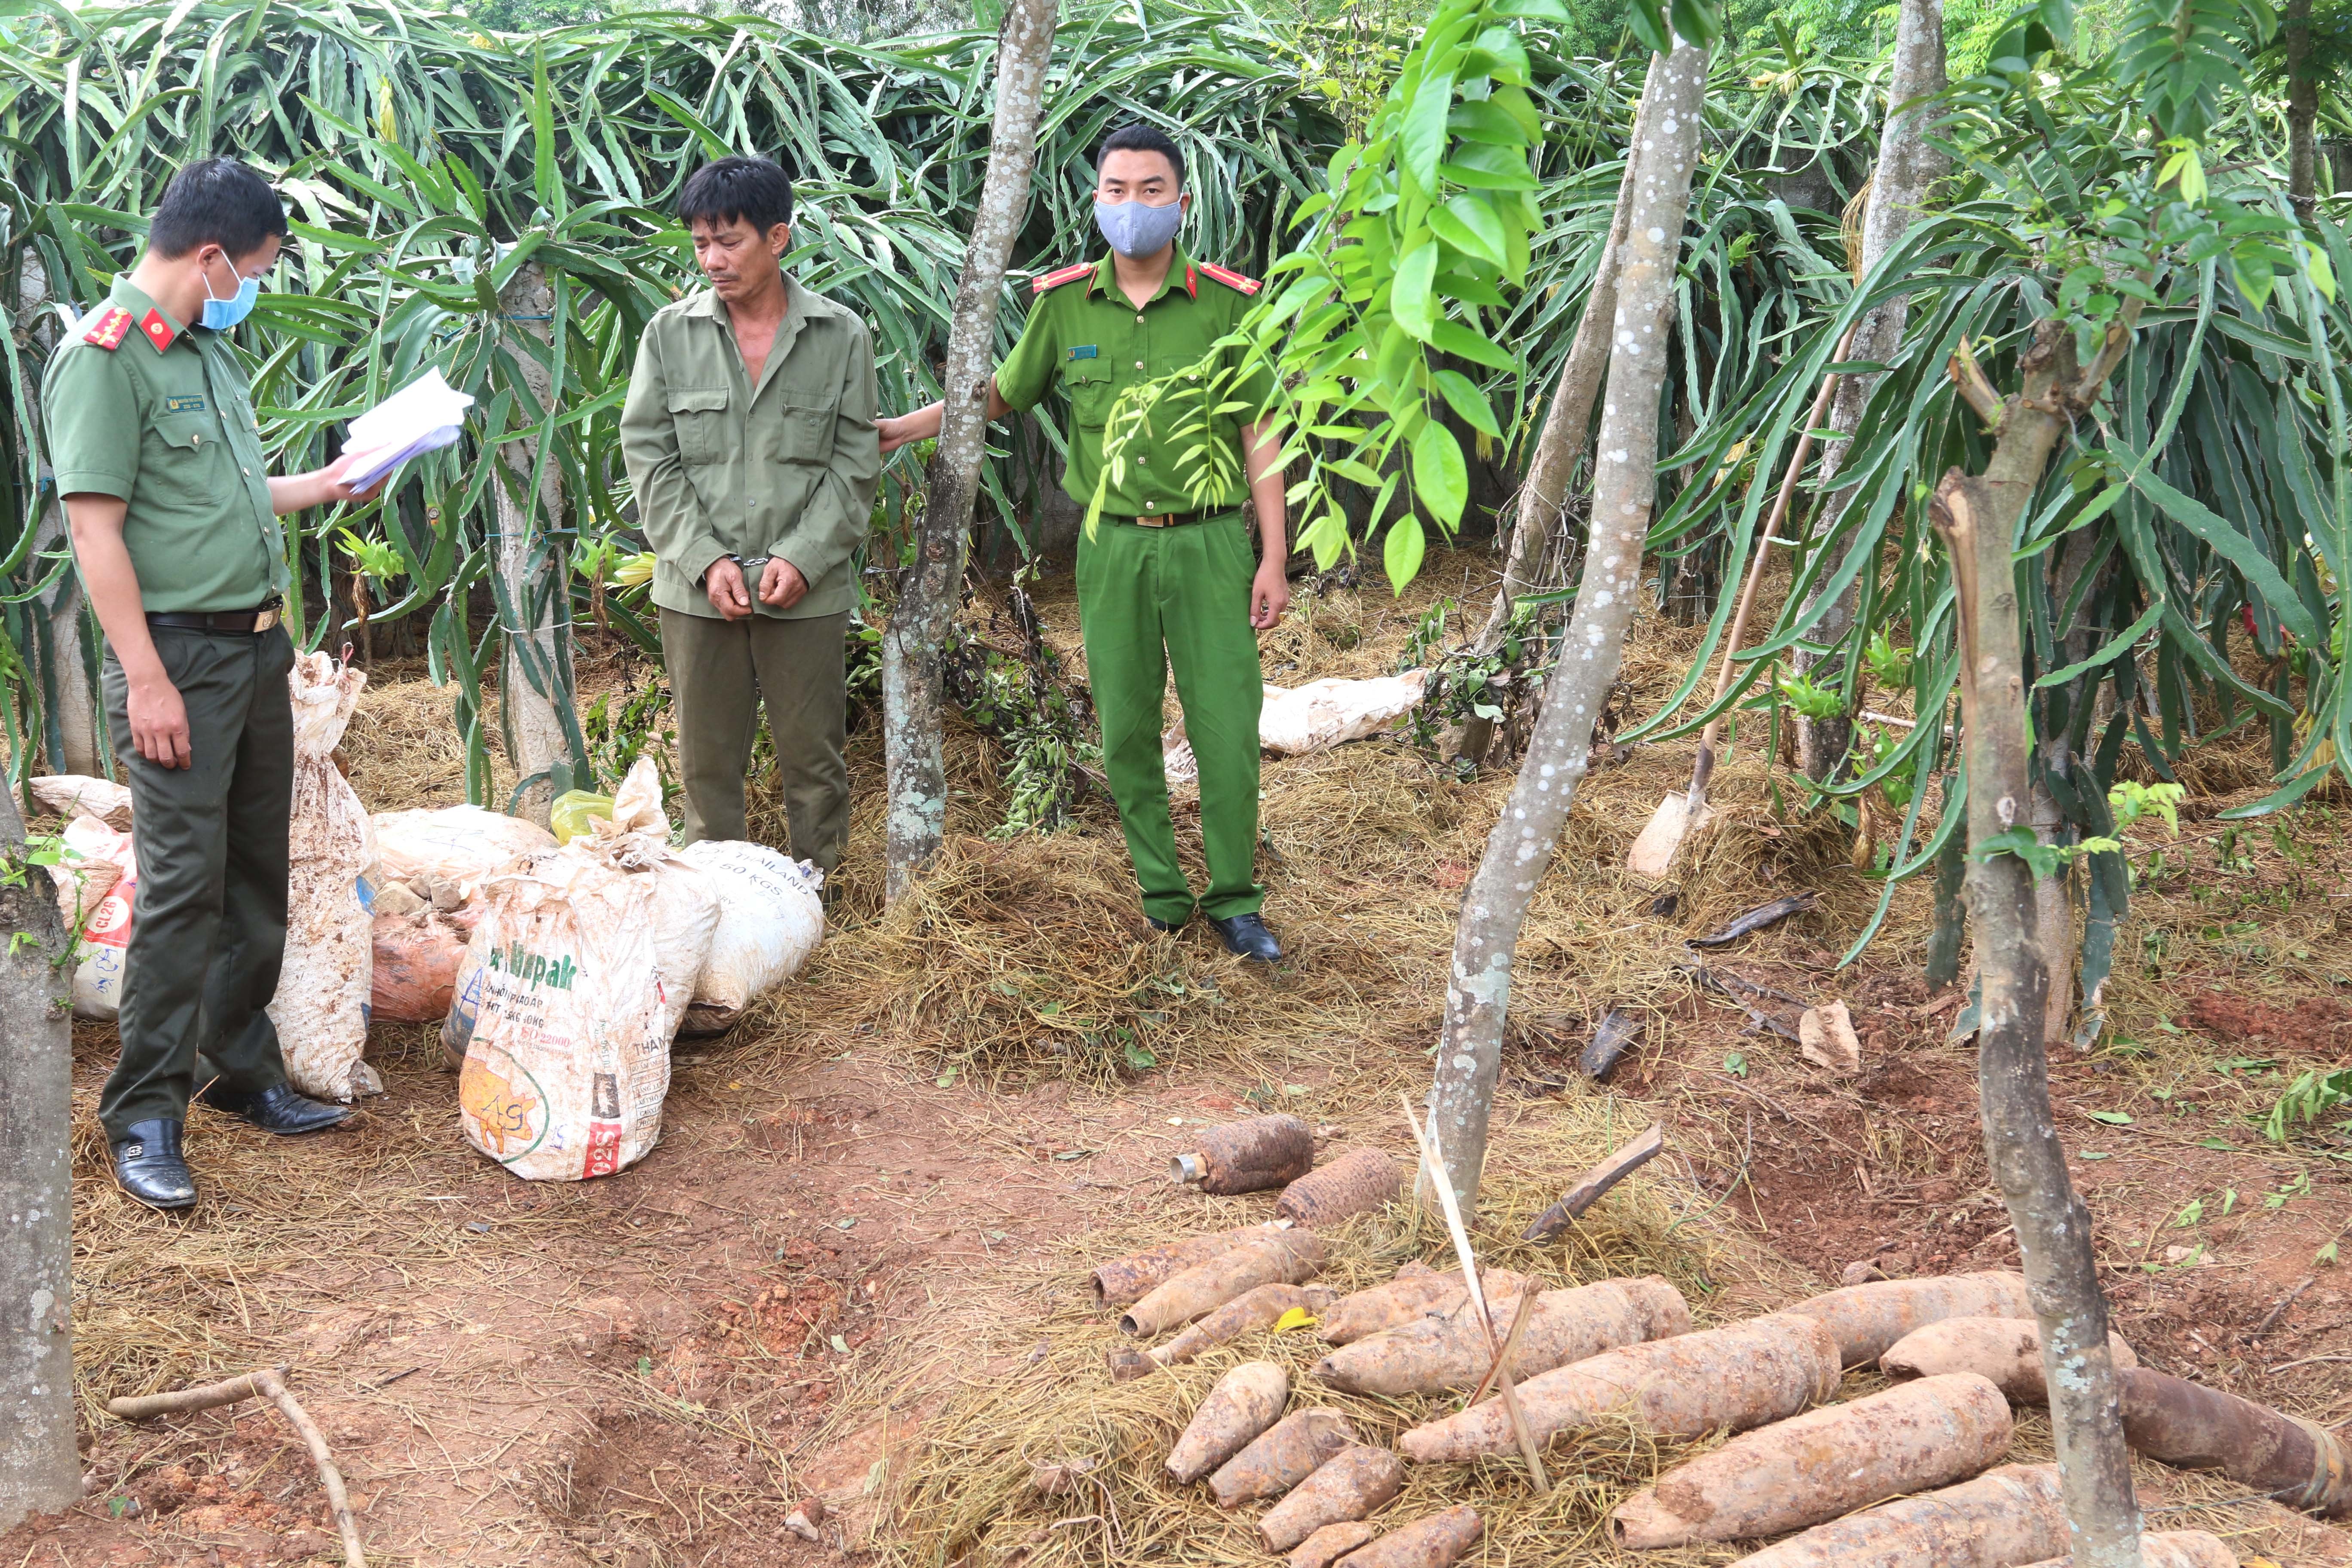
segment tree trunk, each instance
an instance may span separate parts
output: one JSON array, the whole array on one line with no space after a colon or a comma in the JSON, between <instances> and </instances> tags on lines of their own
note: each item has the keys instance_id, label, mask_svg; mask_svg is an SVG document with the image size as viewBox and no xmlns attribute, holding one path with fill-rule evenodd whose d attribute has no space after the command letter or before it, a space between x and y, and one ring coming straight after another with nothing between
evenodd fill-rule
<instances>
[{"instance_id":1,"label":"tree trunk","mask_svg":"<svg viewBox=\"0 0 2352 1568\"><path fill-rule=\"evenodd\" d=\"M68 570L44 599L33 602L28 617L47 622L22 652L32 668L30 686L41 694L42 726L34 742L51 772L102 775L97 701L89 664L83 657L84 597L78 574ZM58 338L58 320L50 309L51 290L39 255L28 246L21 255L18 286L19 314L31 354L45 361ZM35 579L48 567L45 556L69 544L63 508L55 496L44 497L34 521L36 538L26 570ZM26 399L34 428L24 432L23 468L28 477L37 476L41 410L37 395Z\"/></svg>"},{"instance_id":2,"label":"tree trunk","mask_svg":"<svg viewBox=\"0 0 2352 1568\"><path fill-rule=\"evenodd\" d=\"M563 711L571 703L567 552L553 531L562 526L563 500L559 467L550 460L541 477L537 524L526 531L526 509L504 484L492 484L499 528L495 563L509 615L500 673L500 710L508 756L519 780L568 767L572 756ZM525 263L499 297L510 331L547 343L553 322L554 290L537 263ZM517 418L537 422L553 403L552 370L520 344L510 350L523 383ZM520 792L515 814L545 826L558 785L553 777L541 776ZM540 447L536 436L506 441L499 452L523 490L528 490Z\"/></svg>"},{"instance_id":3,"label":"tree trunk","mask_svg":"<svg viewBox=\"0 0 2352 1568\"><path fill-rule=\"evenodd\" d=\"M984 455L988 387L1004 269L1028 206L1037 118L1055 33L1055 0L1012 0L1000 32L996 67L996 100L990 159L959 283L946 363L942 426L926 479L926 502L916 533L916 555L883 634L882 669L887 776L887 896L899 898L943 842L947 792L942 751L944 708L941 656L961 596L968 538Z\"/></svg>"},{"instance_id":4,"label":"tree trunk","mask_svg":"<svg viewBox=\"0 0 2352 1568\"><path fill-rule=\"evenodd\" d=\"M80 1468L75 1436L71 1354L70 1038L66 940L46 870L26 864L24 826L12 794L0 789L0 924L15 935L0 957L0 1147L7 1152L0 1161L0 1532L30 1513L59 1511L79 1500Z\"/></svg>"},{"instance_id":5,"label":"tree trunk","mask_svg":"<svg viewBox=\"0 0 2352 1568\"><path fill-rule=\"evenodd\" d=\"M1644 542L1655 499L1659 407L1679 246L1687 216L1706 72L1706 50L1680 44L1670 57L1653 56L1645 94L1654 123L1636 142L1630 220L1621 248L1607 392L1601 416L1589 541L1572 619L1517 780L1464 900L1435 1078L1429 1101L1432 1129L1447 1155L1461 1210L1474 1214L1501 1048L1516 942L1535 889L1551 858L1577 784L1585 772L1594 723L1613 682L1636 601Z\"/></svg>"},{"instance_id":6,"label":"tree trunk","mask_svg":"<svg viewBox=\"0 0 2352 1568\"><path fill-rule=\"evenodd\" d=\"M1936 112L1928 106L1904 107L1946 87L1942 0L1902 0L1881 147L1865 206L1856 284L1878 266L1928 202L1931 186L1944 176L1949 160L1927 140ZM1849 712L1818 723L1797 716L1799 763L1808 777L1828 783L1851 747L1853 722ZM1855 360L1886 363L1900 347L1907 316L1907 302L1900 295L1871 310L1858 324L1849 355ZM1843 381L1831 412L1830 426L1848 438L1854 433L1878 377L1859 374ZM1807 637L1812 643L1833 647L1850 633L1860 598L1858 580L1829 610ZM1835 493L1818 513L1821 532L1832 531L1854 493L1851 489ZM1822 483L1835 476L1851 444L1843 438L1824 444ZM1798 674L1809 674L1820 660L1799 647L1791 656ZM1832 561L1816 582L1825 583L1838 565ZM1806 608L1818 604L1818 585Z\"/></svg>"},{"instance_id":7,"label":"tree trunk","mask_svg":"<svg viewBox=\"0 0 2352 1568\"><path fill-rule=\"evenodd\" d=\"M2318 83L2312 61L2311 29L2311 0L2288 0L2284 17L2284 41L2288 86L2287 122L2289 145L2288 194L2297 214L2307 220L2312 216L2317 195L2317 149L2315 127L2318 111Z\"/></svg>"},{"instance_id":8,"label":"tree trunk","mask_svg":"<svg viewBox=\"0 0 2352 1568\"><path fill-rule=\"evenodd\" d=\"M2079 942L2075 933L2074 874L2071 866L2036 883L2038 936L2051 987L2044 1025L2044 1045L2054 1046L2070 1038ZM2053 696L2043 713L2054 721L2063 707L2063 721L2038 725L2038 739L2043 776L2069 780L2080 761L2072 745L2074 709L2096 677L2084 675ZM2070 535L2063 550L2052 552L2047 586L2052 604L2063 614L2090 563L2096 541L2093 530L2082 529ZM2070 844L2075 836L2065 822L2054 793L2039 780L2033 784L2032 819L2038 839L2046 844ZM2079 663L2092 652L2092 635L2087 629L2061 627L2056 658L2062 667Z\"/></svg>"},{"instance_id":9,"label":"tree trunk","mask_svg":"<svg viewBox=\"0 0 2352 1568\"><path fill-rule=\"evenodd\" d=\"M1984 476L1948 472L1930 506L1952 561L1963 642L1960 681L1969 781L1969 901L1981 993L1979 1036L1980 1111L1990 1166L2011 1215L2042 1337L2053 1434L2073 1534L2073 1561L2082 1568L2140 1568L2137 1511L2088 1212L2072 1185L2050 1102L2043 1030L2049 984L2038 936L2035 885L2027 861L2013 853L1986 853L1982 846L2013 827L2030 825L2032 785L2024 668L2011 543L2024 510L2073 411L2086 407L2128 342L2137 310L2091 372L2076 379L2071 335L2046 321L2021 359L2023 394L1997 404L1972 395L1970 401L1995 421L2000 437Z\"/></svg>"},{"instance_id":10,"label":"tree trunk","mask_svg":"<svg viewBox=\"0 0 2352 1568\"><path fill-rule=\"evenodd\" d=\"M1646 81L1629 134L1625 171L1584 310L1518 493L1502 582L1474 648L1489 653L1500 645L1516 598L1549 587L1555 569L1565 570L1564 535L1574 470L1584 455L1591 415L1608 363L1609 325L1616 312L1619 258L1632 217L1637 155L1644 135L1653 91ZM1482 763L1493 743L1493 721L1474 715L1465 724L1460 755Z\"/></svg>"}]
</instances>

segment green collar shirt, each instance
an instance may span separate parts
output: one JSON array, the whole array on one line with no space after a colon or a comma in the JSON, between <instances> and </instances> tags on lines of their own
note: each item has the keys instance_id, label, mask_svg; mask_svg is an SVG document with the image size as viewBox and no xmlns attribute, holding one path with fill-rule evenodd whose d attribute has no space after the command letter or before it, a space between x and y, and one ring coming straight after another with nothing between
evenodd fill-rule
<instances>
[{"instance_id":1,"label":"green collar shirt","mask_svg":"<svg viewBox=\"0 0 2352 1568\"><path fill-rule=\"evenodd\" d=\"M1081 506L1091 504L1101 470L1107 421L1120 393L1131 385L1174 374L1181 378L1152 409L1139 436L1126 446L1124 472L1106 494L1105 514L1118 517L1235 508L1248 494L1240 430L1265 400L1268 387L1262 371L1228 390L1208 419L1208 439L1230 449L1221 480L1197 498L1190 482L1197 478L1183 455L1198 439L1205 370L1233 368L1240 351L1212 348L1240 323L1260 285L1234 272L1193 261L1179 246L1160 288L1139 309L1118 289L1113 256L1045 273L1033 283L1034 303L1022 336L995 375L999 395L1014 409L1029 409L1053 391L1066 398L1069 410L1065 489Z\"/></svg>"},{"instance_id":2,"label":"green collar shirt","mask_svg":"<svg viewBox=\"0 0 2352 1568\"><path fill-rule=\"evenodd\" d=\"M851 558L867 532L880 470L875 363L869 331L856 316L786 276L787 308L756 386L751 385L726 306L714 291L704 289L656 313L642 338L620 423L621 446L638 509L638 522L656 555L652 597L661 608L717 617L702 585L704 575L723 555L782 557L809 584L806 596L784 611L753 601L761 615L798 619L843 613L856 603Z\"/></svg>"},{"instance_id":3,"label":"green collar shirt","mask_svg":"<svg viewBox=\"0 0 2352 1568\"><path fill-rule=\"evenodd\" d=\"M177 322L125 278L57 351L45 377L42 396L49 457L59 495L100 494L126 502L123 538L148 613L216 612L257 608L289 586L285 538L268 492L267 466L247 377L223 333Z\"/></svg>"}]
</instances>

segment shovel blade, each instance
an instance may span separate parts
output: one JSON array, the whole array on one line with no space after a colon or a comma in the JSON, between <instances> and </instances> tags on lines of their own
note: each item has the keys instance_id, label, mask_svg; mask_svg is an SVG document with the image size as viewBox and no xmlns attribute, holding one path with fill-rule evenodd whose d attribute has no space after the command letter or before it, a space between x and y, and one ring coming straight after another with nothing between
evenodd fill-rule
<instances>
[{"instance_id":1,"label":"shovel blade","mask_svg":"<svg viewBox=\"0 0 2352 1568\"><path fill-rule=\"evenodd\" d=\"M1685 839L1692 833L1703 829L1715 815L1711 806L1702 801L1696 821L1688 817L1686 796L1678 791L1666 794L1630 850L1626 868L1634 875L1652 879L1664 879Z\"/></svg>"}]
</instances>

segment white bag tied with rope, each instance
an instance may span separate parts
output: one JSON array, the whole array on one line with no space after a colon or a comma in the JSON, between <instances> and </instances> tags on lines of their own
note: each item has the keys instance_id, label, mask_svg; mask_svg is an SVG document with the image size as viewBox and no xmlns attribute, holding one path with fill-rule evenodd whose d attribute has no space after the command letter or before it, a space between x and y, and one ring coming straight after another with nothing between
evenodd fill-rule
<instances>
[{"instance_id":1,"label":"white bag tied with rope","mask_svg":"<svg viewBox=\"0 0 2352 1568\"><path fill-rule=\"evenodd\" d=\"M1261 750L1279 755L1297 755L1324 750L1375 734L1417 707L1423 700L1430 671L1416 668L1395 676L1360 679L1325 678L1294 689L1265 684L1259 726ZM1198 764L1180 721L1162 734L1163 763L1171 787L1187 796L1197 791Z\"/></svg>"},{"instance_id":2,"label":"white bag tied with rope","mask_svg":"<svg viewBox=\"0 0 2352 1568\"><path fill-rule=\"evenodd\" d=\"M298 658L289 674L295 761L289 843L288 933L279 985L267 1011L278 1035L289 1079L303 1094L340 1101L383 1091L381 1078L363 1061L373 978L373 920L365 879L377 860L370 816L332 759L367 681L366 674L320 651Z\"/></svg>"},{"instance_id":3,"label":"white bag tied with rope","mask_svg":"<svg viewBox=\"0 0 2352 1568\"><path fill-rule=\"evenodd\" d=\"M467 949L442 1038L452 1055L463 1055L459 1083L462 1123L469 1143L526 1180L576 1180L613 1173L641 1159L658 1141L672 1039L693 996L719 919L719 904L704 874L670 850L652 764L642 759L616 795L614 819L566 845L532 853L488 878L481 892L487 906Z\"/></svg>"},{"instance_id":4,"label":"white bag tied with rope","mask_svg":"<svg viewBox=\"0 0 2352 1568\"><path fill-rule=\"evenodd\" d=\"M695 1015L688 1026L698 1030L729 1025L749 1003L801 972L824 935L821 872L772 848L751 842L706 840L685 848L681 858L705 873L719 902L720 913L708 960L695 996Z\"/></svg>"}]
</instances>

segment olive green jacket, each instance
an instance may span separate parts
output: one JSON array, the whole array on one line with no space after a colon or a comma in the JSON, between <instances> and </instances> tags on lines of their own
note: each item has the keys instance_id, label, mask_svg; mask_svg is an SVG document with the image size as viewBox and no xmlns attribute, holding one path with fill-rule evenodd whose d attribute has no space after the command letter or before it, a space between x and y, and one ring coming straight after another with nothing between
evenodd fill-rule
<instances>
[{"instance_id":1,"label":"olive green jacket","mask_svg":"<svg viewBox=\"0 0 2352 1568\"><path fill-rule=\"evenodd\" d=\"M850 559L866 533L880 470L875 364L869 331L857 317L787 277L787 310L756 388L750 385L724 303L708 289L657 311L644 333L620 421L621 447L638 506L638 521L657 557L651 597L657 605L685 614L718 616L701 584L709 567L725 555L781 557L793 564L809 584L807 595L783 611L753 600L759 614L793 619L842 613L856 603Z\"/></svg>"},{"instance_id":2,"label":"olive green jacket","mask_svg":"<svg viewBox=\"0 0 2352 1568\"><path fill-rule=\"evenodd\" d=\"M124 278L58 349L44 380L43 399L49 451L59 495L102 494L126 501L123 538L147 612L220 612L257 608L289 584L284 536L268 491L267 466L246 374L222 332L183 326Z\"/></svg>"}]
</instances>

